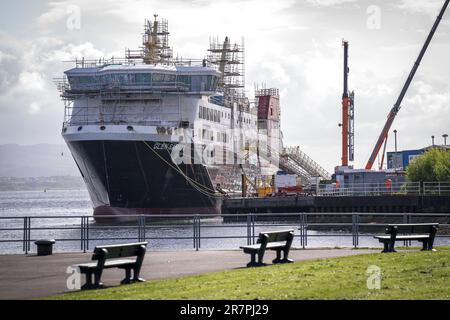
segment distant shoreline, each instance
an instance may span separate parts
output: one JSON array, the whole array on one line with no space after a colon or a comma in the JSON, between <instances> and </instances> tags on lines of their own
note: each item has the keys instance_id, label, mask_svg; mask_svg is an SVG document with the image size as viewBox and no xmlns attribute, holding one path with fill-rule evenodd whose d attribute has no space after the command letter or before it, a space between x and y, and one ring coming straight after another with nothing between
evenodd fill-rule
<instances>
[{"instance_id":1,"label":"distant shoreline","mask_svg":"<svg viewBox=\"0 0 450 320\"><path fill-rule=\"evenodd\" d=\"M48 177L29 177L25 178L19 177L0 177L0 191L41 191L48 190L46 191L57 190L86 190L86 188L82 177L76 176L52 176Z\"/></svg>"}]
</instances>

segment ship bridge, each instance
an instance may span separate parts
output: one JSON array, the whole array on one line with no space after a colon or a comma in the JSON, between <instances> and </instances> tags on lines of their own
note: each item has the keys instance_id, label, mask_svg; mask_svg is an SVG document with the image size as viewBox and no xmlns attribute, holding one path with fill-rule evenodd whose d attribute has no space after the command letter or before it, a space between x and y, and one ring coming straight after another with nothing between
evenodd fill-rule
<instances>
[{"instance_id":1,"label":"ship bridge","mask_svg":"<svg viewBox=\"0 0 450 320\"><path fill-rule=\"evenodd\" d=\"M166 92L190 94L212 95L216 93L218 81L220 77L220 73L212 68L192 66L138 65L114 64L105 64L101 66L88 66L76 67L65 72L68 81L62 81L63 88L62 93L64 98L71 99L75 99L81 95L104 93L113 90L117 91L120 90L123 94L138 93Z\"/></svg>"}]
</instances>

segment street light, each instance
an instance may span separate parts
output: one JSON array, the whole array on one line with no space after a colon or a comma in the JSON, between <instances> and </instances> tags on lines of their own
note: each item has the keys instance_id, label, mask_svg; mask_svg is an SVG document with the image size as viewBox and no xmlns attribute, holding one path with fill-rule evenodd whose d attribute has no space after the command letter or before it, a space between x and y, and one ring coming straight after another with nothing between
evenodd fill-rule
<instances>
[{"instance_id":1,"label":"street light","mask_svg":"<svg viewBox=\"0 0 450 320\"><path fill-rule=\"evenodd\" d=\"M434 146L434 135L431 136L432 140L432 146Z\"/></svg>"},{"instance_id":2,"label":"street light","mask_svg":"<svg viewBox=\"0 0 450 320\"><path fill-rule=\"evenodd\" d=\"M446 143L446 140L448 136L448 134L443 134L442 136L444 139L444 145L448 145Z\"/></svg>"}]
</instances>

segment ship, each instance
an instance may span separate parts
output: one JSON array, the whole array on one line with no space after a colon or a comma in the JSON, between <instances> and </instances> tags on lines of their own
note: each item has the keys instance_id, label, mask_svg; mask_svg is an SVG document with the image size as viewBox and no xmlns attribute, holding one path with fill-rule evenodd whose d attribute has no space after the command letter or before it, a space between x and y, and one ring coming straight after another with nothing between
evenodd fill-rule
<instances>
[{"instance_id":1,"label":"ship","mask_svg":"<svg viewBox=\"0 0 450 320\"><path fill-rule=\"evenodd\" d=\"M173 50L169 45L168 21L155 15L154 19L145 21L141 47L136 50L125 49L124 58L90 60L83 58L74 60L75 65L58 81L58 88L65 107L62 135L84 180L92 202L96 219L116 217L118 221L138 215L220 215L221 199L239 191L243 177L250 180L255 175L276 173L281 139L279 97L278 89L255 87L255 98L249 99L245 94L244 42L234 44L227 36L222 42L217 38L210 38L209 47L201 59L188 59L173 56Z\"/></svg>"}]
</instances>

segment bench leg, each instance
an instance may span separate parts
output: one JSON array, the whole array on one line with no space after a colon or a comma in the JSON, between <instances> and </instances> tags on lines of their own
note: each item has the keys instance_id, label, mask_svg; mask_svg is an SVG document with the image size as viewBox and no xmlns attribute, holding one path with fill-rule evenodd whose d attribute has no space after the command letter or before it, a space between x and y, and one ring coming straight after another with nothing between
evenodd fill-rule
<instances>
[{"instance_id":1,"label":"bench leg","mask_svg":"<svg viewBox=\"0 0 450 320\"><path fill-rule=\"evenodd\" d=\"M388 252L397 252L394 248L395 242L393 242L389 244L389 247Z\"/></svg>"},{"instance_id":2,"label":"bench leg","mask_svg":"<svg viewBox=\"0 0 450 320\"><path fill-rule=\"evenodd\" d=\"M101 282L101 278L103 270L99 270L99 271L94 272L94 288L98 289L99 288L103 288L103 283Z\"/></svg>"},{"instance_id":3,"label":"bench leg","mask_svg":"<svg viewBox=\"0 0 450 320\"><path fill-rule=\"evenodd\" d=\"M428 245L428 250L431 251L436 251L436 249L433 249L434 239L433 237L432 239L431 239L427 241Z\"/></svg>"},{"instance_id":4,"label":"bench leg","mask_svg":"<svg viewBox=\"0 0 450 320\"><path fill-rule=\"evenodd\" d=\"M145 282L145 280L141 278L140 277L140 267L135 267L133 270L133 277L134 275L132 282Z\"/></svg>"},{"instance_id":5,"label":"bench leg","mask_svg":"<svg viewBox=\"0 0 450 320\"><path fill-rule=\"evenodd\" d=\"M256 262L256 256L257 252L252 252L250 253L251 257L251 261L247 264L247 267L253 267L264 266L264 263L262 263L263 254L262 257L258 252L258 262Z\"/></svg>"},{"instance_id":6,"label":"bench leg","mask_svg":"<svg viewBox=\"0 0 450 320\"><path fill-rule=\"evenodd\" d=\"M81 288L81 290L88 290L93 288L92 279L92 272L86 272L86 282Z\"/></svg>"},{"instance_id":7,"label":"bench leg","mask_svg":"<svg viewBox=\"0 0 450 320\"><path fill-rule=\"evenodd\" d=\"M282 259L281 261L281 249L277 249L276 252L276 257L272 262L272 263L277 264L277 263L281 263Z\"/></svg>"},{"instance_id":8,"label":"bench leg","mask_svg":"<svg viewBox=\"0 0 450 320\"><path fill-rule=\"evenodd\" d=\"M389 243L387 242L383 242L384 247L382 253L385 253L389 252Z\"/></svg>"},{"instance_id":9,"label":"bench leg","mask_svg":"<svg viewBox=\"0 0 450 320\"><path fill-rule=\"evenodd\" d=\"M125 278L119 283L124 284L130 284L131 282L131 268L125 268Z\"/></svg>"},{"instance_id":10,"label":"bench leg","mask_svg":"<svg viewBox=\"0 0 450 320\"><path fill-rule=\"evenodd\" d=\"M430 249L427 248L429 247L428 245L428 241L426 240L421 241L422 243L422 247L421 251L425 251Z\"/></svg>"},{"instance_id":11,"label":"bench leg","mask_svg":"<svg viewBox=\"0 0 450 320\"><path fill-rule=\"evenodd\" d=\"M289 253L290 249L291 248L286 248L288 249L283 249L283 261L282 259L281 263L290 263L294 262L293 260L288 258Z\"/></svg>"},{"instance_id":12,"label":"bench leg","mask_svg":"<svg viewBox=\"0 0 450 320\"><path fill-rule=\"evenodd\" d=\"M421 241L422 243L422 247L421 251L435 251L437 250L433 249L433 244L432 240L428 239L427 240L423 240Z\"/></svg>"}]
</instances>

